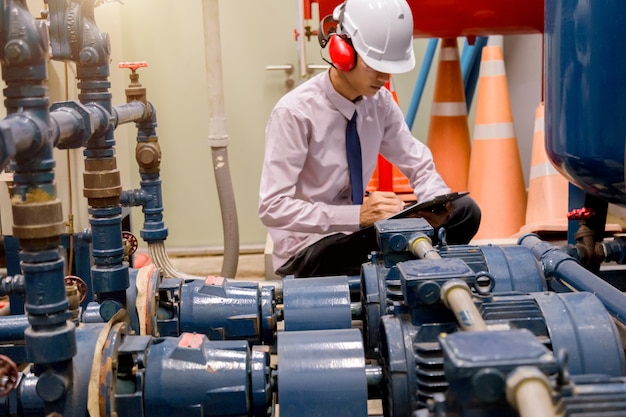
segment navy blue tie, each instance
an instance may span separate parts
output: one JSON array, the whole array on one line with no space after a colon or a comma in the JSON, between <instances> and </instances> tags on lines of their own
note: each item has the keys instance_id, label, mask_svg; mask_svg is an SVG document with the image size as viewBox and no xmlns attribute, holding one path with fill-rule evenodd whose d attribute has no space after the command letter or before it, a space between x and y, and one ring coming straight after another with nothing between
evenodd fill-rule
<instances>
[{"instance_id":1,"label":"navy blue tie","mask_svg":"<svg viewBox=\"0 0 626 417\"><path fill-rule=\"evenodd\" d=\"M350 174L350 178L352 194L352 204L362 204L364 194L362 178L362 158L360 141L356 125L357 114L355 110L354 116L348 122L346 132L346 145L347 157Z\"/></svg>"}]
</instances>

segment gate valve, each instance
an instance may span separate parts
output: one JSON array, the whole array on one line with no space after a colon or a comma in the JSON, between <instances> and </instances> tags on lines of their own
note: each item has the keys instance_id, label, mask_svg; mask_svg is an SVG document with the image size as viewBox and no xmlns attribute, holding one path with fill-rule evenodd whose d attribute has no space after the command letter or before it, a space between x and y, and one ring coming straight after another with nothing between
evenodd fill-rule
<instances>
[{"instance_id":1,"label":"gate valve","mask_svg":"<svg viewBox=\"0 0 626 417\"><path fill-rule=\"evenodd\" d=\"M129 86L125 89L127 100L127 102L140 101L144 103L147 107L146 90L139 81L139 75L136 71L140 68L148 67L148 63L145 61L136 61L134 62L122 62L118 64L118 68L127 68L131 70L130 78L130 82Z\"/></svg>"},{"instance_id":2,"label":"gate valve","mask_svg":"<svg viewBox=\"0 0 626 417\"><path fill-rule=\"evenodd\" d=\"M66 286L75 286L79 294L79 303L81 304L86 300L87 294L89 290L87 285L85 281L79 277L72 275L67 275L64 280Z\"/></svg>"},{"instance_id":3,"label":"gate valve","mask_svg":"<svg viewBox=\"0 0 626 417\"><path fill-rule=\"evenodd\" d=\"M145 61L138 61L134 62L123 62L119 63L118 68L127 68L131 70L130 78L131 82L130 87L135 85L142 86L138 82L139 76L136 71L140 68L148 67L148 63Z\"/></svg>"},{"instance_id":4,"label":"gate valve","mask_svg":"<svg viewBox=\"0 0 626 417\"><path fill-rule=\"evenodd\" d=\"M124 251L124 256L126 260L136 252L138 248L138 240L136 236L131 233L127 231L123 231L122 234L123 243Z\"/></svg>"},{"instance_id":5,"label":"gate valve","mask_svg":"<svg viewBox=\"0 0 626 417\"><path fill-rule=\"evenodd\" d=\"M568 220L586 220L592 218L595 214L593 210L585 207L578 209L571 210L567 215Z\"/></svg>"},{"instance_id":6,"label":"gate valve","mask_svg":"<svg viewBox=\"0 0 626 417\"><path fill-rule=\"evenodd\" d=\"M586 221L594 216L595 212L591 209L584 207L579 209L575 209L569 212L567 216L568 220L579 220L579 229L573 234L576 241L576 249L578 254L578 258L582 264L586 268L592 271L599 271L599 266L605 257L605 252L602 243L595 241L595 232L588 226Z\"/></svg>"}]
</instances>

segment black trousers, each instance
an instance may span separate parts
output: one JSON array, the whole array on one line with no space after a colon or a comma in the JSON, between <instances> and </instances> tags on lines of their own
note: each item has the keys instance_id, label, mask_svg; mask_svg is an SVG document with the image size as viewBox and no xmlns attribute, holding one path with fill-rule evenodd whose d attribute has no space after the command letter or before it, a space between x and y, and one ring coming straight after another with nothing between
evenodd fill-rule
<instances>
[{"instance_id":1,"label":"black trousers","mask_svg":"<svg viewBox=\"0 0 626 417\"><path fill-rule=\"evenodd\" d=\"M293 256L275 272L282 276L293 275L297 277L313 277L347 275L359 275L362 264L368 262L368 257L372 251L379 251L375 232L372 227L350 234L337 233L326 237L305 248ZM446 232L446 240L448 244L467 244L477 232L480 224L481 214L480 209L471 197L465 196L455 201L453 212L443 226ZM437 244L438 229L435 229L435 237L432 244Z\"/></svg>"}]
</instances>

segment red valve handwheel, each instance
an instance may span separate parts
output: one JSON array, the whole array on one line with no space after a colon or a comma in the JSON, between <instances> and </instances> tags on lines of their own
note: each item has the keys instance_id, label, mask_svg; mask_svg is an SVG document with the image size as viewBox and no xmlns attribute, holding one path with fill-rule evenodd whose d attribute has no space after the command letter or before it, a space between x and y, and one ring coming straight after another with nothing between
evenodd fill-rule
<instances>
[{"instance_id":1,"label":"red valve handwheel","mask_svg":"<svg viewBox=\"0 0 626 417\"><path fill-rule=\"evenodd\" d=\"M138 239L131 233L127 231L123 231L122 234L123 239L129 247L129 251L128 256L131 256L137 251L138 247Z\"/></svg>"},{"instance_id":2,"label":"red valve handwheel","mask_svg":"<svg viewBox=\"0 0 626 417\"><path fill-rule=\"evenodd\" d=\"M593 210L585 207L579 209L575 209L569 212L567 215L568 220L585 220L590 218L594 216L594 214L595 214Z\"/></svg>"},{"instance_id":3,"label":"red valve handwheel","mask_svg":"<svg viewBox=\"0 0 626 417\"><path fill-rule=\"evenodd\" d=\"M134 62L123 62L119 63L118 67L121 68L128 68L132 70L133 72L137 70L139 68L147 67L148 65L149 64L145 61L138 61Z\"/></svg>"},{"instance_id":4,"label":"red valve handwheel","mask_svg":"<svg viewBox=\"0 0 626 417\"><path fill-rule=\"evenodd\" d=\"M0 396L5 396L9 394L14 388L17 384L19 376L18 370L16 365L11 359L4 355L0 355Z\"/></svg>"}]
</instances>

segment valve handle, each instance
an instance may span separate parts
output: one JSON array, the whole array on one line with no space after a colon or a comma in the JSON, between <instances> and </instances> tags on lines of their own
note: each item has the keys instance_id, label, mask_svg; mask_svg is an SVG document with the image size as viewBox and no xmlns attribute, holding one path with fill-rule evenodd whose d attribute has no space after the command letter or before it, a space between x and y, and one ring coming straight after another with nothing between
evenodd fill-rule
<instances>
[{"instance_id":1,"label":"valve handle","mask_svg":"<svg viewBox=\"0 0 626 417\"><path fill-rule=\"evenodd\" d=\"M19 377L18 369L16 365L11 359L4 355L0 355L0 396L6 396L14 389L17 384Z\"/></svg>"},{"instance_id":2,"label":"valve handle","mask_svg":"<svg viewBox=\"0 0 626 417\"><path fill-rule=\"evenodd\" d=\"M145 61L132 61L130 62L122 62L118 64L119 69L120 68L130 68L133 73L139 68L148 67L148 63Z\"/></svg>"},{"instance_id":3,"label":"valve handle","mask_svg":"<svg viewBox=\"0 0 626 417\"><path fill-rule=\"evenodd\" d=\"M128 254L125 256L131 256L137 251L138 247L138 240L136 236L130 232L126 231L122 232L123 243L125 250L125 252L128 251Z\"/></svg>"},{"instance_id":4,"label":"valve handle","mask_svg":"<svg viewBox=\"0 0 626 417\"><path fill-rule=\"evenodd\" d=\"M567 215L568 220L586 220L594 216L595 212L591 209L584 207L583 207L579 209L575 209L569 212Z\"/></svg>"}]
</instances>

